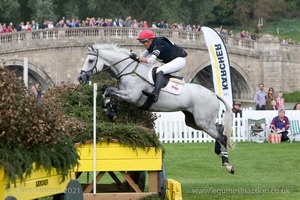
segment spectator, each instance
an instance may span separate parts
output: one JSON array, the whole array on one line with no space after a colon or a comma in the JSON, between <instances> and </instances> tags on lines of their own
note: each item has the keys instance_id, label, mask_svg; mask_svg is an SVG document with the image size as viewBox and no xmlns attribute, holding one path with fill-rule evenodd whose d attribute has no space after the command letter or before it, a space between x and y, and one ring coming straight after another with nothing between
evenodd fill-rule
<instances>
[{"instance_id":1,"label":"spectator","mask_svg":"<svg viewBox=\"0 0 300 200\"><path fill-rule=\"evenodd\" d=\"M0 33L8 33L8 30L6 26L6 23L3 23L2 29Z\"/></svg>"},{"instance_id":2,"label":"spectator","mask_svg":"<svg viewBox=\"0 0 300 200\"><path fill-rule=\"evenodd\" d=\"M41 29L48 29L48 21L46 20L44 20L43 25L42 23Z\"/></svg>"},{"instance_id":3,"label":"spectator","mask_svg":"<svg viewBox=\"0 0 300 200\"><path fill-rule=\"evenodd\" d=\"M288 44L288 40L286 36L282 41L281 44Z\"/></svg>"},{"instance_id":4,"label":"spectator","mask_svg":"<svg viewBox=\"0 0 300 200\"><path fill-rule=\"evenodd\" d=\"M8 26L8 32L16 32L16 30L12 22L10 22Z\"/></svg>"},{"instance_id":5,"label":"spectator","mask_svg":"<svg viewBox=\"0 0 300 200\"><path fill-rule=\"evenodd\" d=\"M240 35L240 38L246 38L246 35L244 30L243 30Z\"/></svg>"},{"instance_id":6,"label":"spectator","mask_svg":"<svg viewBox=\"0 0 300 200\"><path fill-rule=\"evenodd\" d=\"M55 28L63 28L64 22L64 20L60 20L55 26Z\"/></svg>"},{"instance_id":7,"label":"spectator","mask_svg":"<svg viewBox=\"0 0 300 200\"><path fill-rule=\"evenodd\" d=\"M32 30L31 25L29 21L27 21L25 26L25 30L30 31Z\"/></svg>"},{"instance_id":8,"label":"spectator","mask_svg":"<svg viewBox=\"0 0 300 200\"><path fill-rule=\"evenodd\" d=\"M155 20L153 23L152 21L152 28L157 28Z\"/></svg>"},{"instance_id":9,"label":"spectator","mask_svg":"<svg viewBox=\"0 0 300 200\"><path fill-rule=\"evenodd\" d=\"M124 27L125 25L125 24L124 20L120 17L119 18L119 25L120 27Z\"/></svg>"},{"instance_id":10,"label":"spectator","mask_svg":"<svg viewBox=\"0 0 300 200\"><path fill-rule=\"evenodd\" d=\"M142 25L144 29L145 28L149 28L147 21L144 21Z\"/></svg>"},{"instance_id":11,"label":"spectator","mask_svg":"<svg viewBox=\"0 0 300 200\"><path fill-rule=\"evenodd\" d=\"M125 21L125 26L128 27L132 27L133 22L131 18L131 16L128 16Z\"/></svg>"},{"instance_id":12,"label":"spectator","mask_svg":"<svg viewBox=\"0 0 300 200\"><path fill-rule=\"evenodd\" d=\"M259 84L259 90L255 93L254 97L254 101L256 105L256 110L266 110L266 95L264 91L264 84L260 83L262 84Z\"/></svg>"},{"instance_id":13,"label":"spectator","mask_svg":"<svg viewBox=\"0 0 300 200\"><path fill-rule=\"evenodd\" d=\"M35 87L32 83L31 85L30 94L36 98L37 100L38 105L40 105L42 102L42 90L39 82L36 82Z\"/></svg>"},{"instance_id":14,"label":"spectator","mask_svg":"<svg viewBox=\"0 0 300 200\"><path fill-rule=\"evenodd\" d=\"M297 102L293 108L293 110L300 110L300 102L298 102L298 104Z\"/></svg>"},{"instance_id":15,"label":"spectator","mask_svg":"<svg viewBox=\"0 0 300 200\"><path fill-rule=\"evenodd\" d=\"M276 98L272 95L274 95L274 89L271 87L270 87L267 94L266 99L266 109L268 110L272 110L272 107L271 102Z\"/></svg>"},{"instance_id":16,"label":"spectator","mask_svg":"<svg viewBox=\"0 0 300 200\"><path fill-rule=\"evenodd\" d=\"M268 110L278 110L277 104L275 100L272 100L271 103L271 108Z\"/></svg>"},{"instance_id":17,"label":"spectator","mask_svg":"<svg viewBox=\"0 0 300 200\"><path fill-rule=\"evenodd\" d=\"M31 29L35 31L39 29L38 24L39 23L37 23L33 20L32 19L31 28Z\"/></svg>"},{"instance_id":18,"label":"spectator","mask_svg":"<svg viewBox=\"0 0 300 200\"><path fill-rule=\"evenodd\" d=\"M253 32L252 32L250 37L251 37L252 40L256 40L257 38L256 34Z\"/></svg>"},{"instance_id":19,"label":"spectator","mask_svg":"<svg viewBox=\"0 0 300 200\"><path fill-rule=\"evenodd\" d=\"M271 131L277 133L282 134L282 138L281 141L284 141L289 140L288 130L290 126L288 117L285 116L285 110L283 109L279 109L278 114L278 116L274 117L271 123L270 127Z\"/></svg>"},{"instance_id":20,"label":"spectator","mask_svg":"<svg viewBox=\"0 0 300 200\"><path fill-rule=\"evenodd\" d=\"M120 19L116 18L115 19L112 23L112 27L118 27L119 25L119 20Z\"/></svg>"},{"instance_id":21,"label":"spectator","mask_svg":"<svg viewBox=\"0 0 300 200\"><path fill-rule=\"evenodd\" d=\"M238 114L241 119L242 115L241 102L237 101L235 101L233 105L232 111L235 115L236 119L238 116Z\"/></svg>"},{"instance_id":22,"label":"spectator","mask_svg":"<svg viewBox=\"0 0 300 200\"><path fill-rule=\"evenodd\" d=\"M18 31L22 31L22 28L24 24L22 21L17 27L16 30Z\"/></svg>"},{"instance_id":23,"label":"spectator","mask_svg":"<svg viewBox=\"0 0 300 200\"><path fill-rule=\"evenodd\" d=\"M277 105L279 110L280 109L284 109L284 102L283 93L284 92L280 91L279 90L278 95L276 99Z\"/></svg>"},{"instance_id":24,"label":"spectator","mask_svg":"<svg viewBox=\"0 0 300 200\"><path fill-rule=\"evenodd\" d=\"M54 25L52 21L51 20L48 24L48 29L53 29L54 27Z\"/></svg>"},{"instance_id":25,"label":"spectator","mask_svg":"<svg viewBox=\"0 0 300 200\"><path fill-rule=\"evenodd\" d=\"M139 26L139 22L138 24L137 20L134 19L133 22L132 27L134 28L138 28Z\"/></svg>"}]
</instances>

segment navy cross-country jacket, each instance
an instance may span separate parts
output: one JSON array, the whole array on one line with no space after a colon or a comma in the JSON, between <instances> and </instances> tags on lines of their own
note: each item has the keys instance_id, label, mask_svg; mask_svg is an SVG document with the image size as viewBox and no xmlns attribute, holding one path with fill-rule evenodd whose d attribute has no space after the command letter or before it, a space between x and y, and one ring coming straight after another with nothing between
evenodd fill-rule
<instances>
[{"instance_id":1,"label":"navy cross-country jacket","mask_svg":"<svg viewBox=\"0 0 300 200\"><path fill-rule=\"evenodd\" d=\"M167 63L178 57L186 57L187 55L187 54L184 49L176 45L164 37L155 37L152 43L148 49L147 49L150 54L152 53L153 54L164 63Z\"/></svg>"}]
</instances>

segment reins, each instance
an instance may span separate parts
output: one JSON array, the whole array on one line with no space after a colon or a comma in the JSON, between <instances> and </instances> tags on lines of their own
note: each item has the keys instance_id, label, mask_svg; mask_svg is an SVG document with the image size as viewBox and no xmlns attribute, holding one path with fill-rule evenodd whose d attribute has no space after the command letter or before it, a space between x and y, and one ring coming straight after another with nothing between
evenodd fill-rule
<instances>
[{"instance_id":1,"label":"reins","mask_svg":"<svg viewBox=\"0 0 300 200\"><path fill-rule=\"evenodd\" d=\"M119 79L124 76L130 75L133 74L137 75L140 78L146 82L150 84L152 84L149 81L138 73L136 71L140 63L141 62L134 61L134 60L131 62L123 69L119 72L115 66L120 63L130 58L130 56L127 57L116 62L111 65L107 66L109 65L104 64L103 70L102 71L112 68L114 68L116 72L118 72L118 74L116 74L114 78ZM90 54L88 55L93 55L97 57L97 59L93 68L89 71L86 73L91 72L93 72L95 67L96 69L95 75L97 72L98 74L97 66L96 68L97 64L99 55L98 53L98 49L96 49L97 53L96 55L94 54ZM130 65L134 63L134 62L138 62L137 63L134 69L130 72L122 74Z\"/></svg>"}]
</instances>

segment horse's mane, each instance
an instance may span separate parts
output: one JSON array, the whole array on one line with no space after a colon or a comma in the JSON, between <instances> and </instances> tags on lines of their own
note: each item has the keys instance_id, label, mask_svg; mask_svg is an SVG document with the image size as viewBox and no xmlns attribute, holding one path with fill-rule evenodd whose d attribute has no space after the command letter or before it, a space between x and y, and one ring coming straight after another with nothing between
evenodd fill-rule
<instances>
[{"instance_id":1,"label":"horse's mane","mask_svg":"<svg viewBox=\"0 0 300 200\"><path fill-rule=\"evenodd\" d=\"M126 49L120 47L119 45L115 44L95 44L94 43L93 48L100 50L111 50L117 52L123 53L127 55L130 55L130 51L129 51Z\"/></svg>"}]
</instances>

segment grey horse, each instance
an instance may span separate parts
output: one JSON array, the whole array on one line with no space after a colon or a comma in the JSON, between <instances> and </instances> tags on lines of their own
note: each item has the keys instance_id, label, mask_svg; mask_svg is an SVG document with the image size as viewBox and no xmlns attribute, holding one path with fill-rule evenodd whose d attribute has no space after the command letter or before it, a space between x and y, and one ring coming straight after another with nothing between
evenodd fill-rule
<instances>
[{"instance_id":1,"label":"grey horse","mask_svg":"<svg viewBox=\"0 0 300 200\"><path fill-rule=\"evenodd\" d=\"M229 163L227 149L233 147L230 141L232 122L232 114L231 107L219 96L204 87L200 85L189 83L185 83L181 84L182 92L175 94L171 92L162 90L160 94L159 99L156 103L151 103L142 92L144 90L153 90L153 85L150 80L150 76L153 66L148 64L136 62L129 57L130 51L113 44L96 44L88 48L88 54L78 78L78 81L82 84L87 82L91 76L104 70L108 71L110 75L118 80L117 87L107 86L104 93L104 97L114 96L129 103L138 107L144 108L147 103L146 109L150 111L161 112L165 112L182 111L185 115L185 121L186 125L198 130L202 130L216 140L215 145L215 153L222 158L222 164L230 173L234 174L234 168ZM223 115L223 124L222 128L216 123L220 107L219 99L224 104L226 109ZM225 133L223 136L223 129Z\"/></svg>"}]
</instances>

